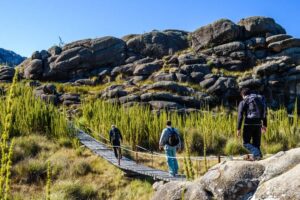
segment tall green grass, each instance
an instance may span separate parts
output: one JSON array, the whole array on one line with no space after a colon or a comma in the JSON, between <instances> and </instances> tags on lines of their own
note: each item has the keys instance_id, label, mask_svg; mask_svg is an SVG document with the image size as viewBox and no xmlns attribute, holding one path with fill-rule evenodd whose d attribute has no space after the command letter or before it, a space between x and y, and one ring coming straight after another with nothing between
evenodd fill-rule
<instances>
[{"instance_id":1,"label":"tall green grass","mask_svg":"<svg viewBox=\"0 0 300 200\"><path fill-rule=\"evenodd\" d=\"M22 83L20 83L15 85L15 98L11 101L12 109L11 114L12 122L13 126L10 127L12 136L27 135L34 133L40 134L55 138L69 137L74 132L69 124L66 119L64 112L60 112L55 106L51 104L47 104L40 99L35 97L32 88L26 86ZM5 97L0 99L0 113L5 113L6 106L5 101L6 101ZM5 115L0 115L0 129L3 129L4 125Z\"/></svg>"},{"instance_id":2,"label":"tall green grass","mask_svg":"<svg viewBox=\"0 0 300 200\"><path fill-rule=\"evenodd\" d=\"M186 115L175 113L169 113L161 110L160 114L155 114L147 107L134 106L129 108L105 102L101 100L92 101L84 102L82 106L83 114L77 121L82 126L91 130L92 134L97 138L100 133L108 138L108 132L112 124L116 124L122 132L125 143L135 148L135 145L141 145L152 150L158 150L158 143L161 132L165 126L167 120L170 119L175 127L179 129L182 135L186 135L186 138L190 141L191 155L216 154L238 154L243 152L242 142L241 138L236 138L236 129L237 117L235 112L227 113L222 109L216 114L210 111L197 112ZM295 110L293 118L289 118L285 109L281 109L277 111L268 111L269 116L268 121L269 122L268 131L262 138L262 148L265 153L273 152L275 144L283 144L277 151L284 150L298 146L300 142L300 132L298 127L299 123L299 119Z\"/></svg>"}]
</instances>

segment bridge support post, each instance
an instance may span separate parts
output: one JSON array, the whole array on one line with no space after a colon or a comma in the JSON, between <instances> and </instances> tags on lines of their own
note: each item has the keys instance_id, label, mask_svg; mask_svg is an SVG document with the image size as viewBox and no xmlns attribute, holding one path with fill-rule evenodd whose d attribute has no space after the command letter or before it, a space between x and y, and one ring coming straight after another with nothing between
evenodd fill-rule
<instances>
[{"instance_id":1,"label":"bridge support post","mask_svg":"<svg viewBox=\"0 0 300 200\"><path fill-rule=\"evenodd\" d=\"M153 162L153 151L151 151L151 157L152 163L152 167L154 167Z\"/></svg>"},{"instance_id":2,"label":"bridge support post","mask_svg":"<svg viewBox=\"0 0 300 200\"><path fill-rule=\"evenodd\" d=\"M135 154L136 163L138 164L139 160L138 162L138 151L136 151Z\"/></svg>"},{"instance_id":3,"label":"bridge support post","mask_svg":"<svg viewBox=\"0 0 300 200\"><path fill-rule=\"evenodd\" d=\"M221 157L222 156L218 155L218 163L222 162L221 161Z\"/></svg>"}]
</instances>

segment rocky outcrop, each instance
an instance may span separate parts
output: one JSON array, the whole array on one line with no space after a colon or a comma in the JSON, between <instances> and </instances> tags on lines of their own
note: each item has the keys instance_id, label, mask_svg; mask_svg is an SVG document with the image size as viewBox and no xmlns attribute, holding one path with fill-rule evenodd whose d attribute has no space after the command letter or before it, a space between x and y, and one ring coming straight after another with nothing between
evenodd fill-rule
<instances>
[{"instance_id":1,"label":"rocky outcrop","mask_svg":"<svg viewBox=\"0 0 300 200\"><path fill-rule=\"evenodd\" d=\"M268 105L273 108L277 108L283 105L292 110L296 99L300 97L300 75L298 70L300 63L300 40L291 36L273 19L266 17L248 17L235 23L227 19L222 19L200 28L190 33L177 30L153 31L142 34L132 34L125 36L121 39L110 37L80 40L67 44L62 47L54 46L47 50L33 53L31 57L22 63L21 75L27 79L71 82L72 86L81 85L89 85L108 84L112 86L106 91L101 91L99 97L112 102L120 103L118 98L134 95L140 96L145 93L154 92L170 92L185 98L187 96L193 97L198 92L204 93L211 104L222 103L223 105L235 107L240 98L239 90L244 87L250 87L266 96ZM187 103L178 102L174 95L172 100L153 99L152 108L170 107L198 108L193 102ZM138 103L149 106L149 101L139 103L137 99L125 103L129 106ZM123 84L124 89L111 89L116 86L118 87ZM203 96L196 101L204 101ZM129 90L127 84L131 85Z\"/></svg>"},{"instance_id":2,"label":"rocky outcrop","mask_svg":"<svg viewBox=\"0 0 300 200\"><path fill-rule=\"evenodd\" d=\"M0 48L0 64L10 65L8 66L13 67L18 65L26 59L26 58L19 55L12 51L7 50L2 48Z\"/></svg>"},{"instance_id":3,"label":"rocky outcrop","mask_svg":"<svg viewBox=\"0 0 300 200\"><path fill-rule=\"evenodd\" d=\"M126 56L126 43L119 39L112 37L102 37L102 38L82 40L67 44L62 49L56 46L49 49L49 51L34 52L30 58L20 65L24 67L24 77L29 79L48 80L67 80L74 79L86 76L90 72L97 73L97 70L102 67L113 67L124 63Z\"/></svg>"},{"instance_id":4,"label":"rocky outcrop","mask_svg":"<svg viewBox=\"0 0 300 200\"><path fill-rule=\"evenodd\" d=\"M34 93L36 97L48 103L51 103L55 105L61 104L67 106L76 105L80 104L80 96L79 94L69 93L62 94L57 92L56 86L52 84L47 84L39 86L39 83L35 83L29 85L32 87L37 87L34 89Z\"/></svg>"},{"instance_id":5,"label":"rocky outcrop","mask_svg":"<svg viewBox=\"0 0 300 200\"><path fill-rule=\"evenodd\" d=\"M138 55L145 56L153 57L156 58L160 58L166 55L171 55L180 50L184 49L188 47L187 34L188 33L184 31L174 30L166 30L161 32L159 31L154 31L140 35L135 36L128 40L127 41L127 46L129 50L130 51Z\"/></svg>"},{"instance_id":6,"label":"rocky outcrop","mask_svg":"<svg viewBox=\"0 0 300 200\"><path fill-rule=\"evenodd\" d=\"M15 69L13 67L5 66L1 66L0 69L0 82L3 82L12 81L13 77L15 73Z\"/></svg>"},{"instance_id":7,"label":"rocky outcrop","mask_svg":"<svg viewBox=\"0 0 300 200\"><path fill-rule=\"evenodd\" d=\"M255 36L262 36L264 37L269 35L284 34L286 33L285 29L283 29L280 25L276 23L274 19L266 17L254 16L255 17L250 17L242 19L237 24L245 28L246 32L246 36L250 37Z\"/></svg>"},{"instance_id":8,"label":"rocky outcrop","mask_svg":"<svg viewBox=\"0 0 300 200\"><path fill-rule=\"evenodd\" d=\"M191 34L192 47L197 51L201 51L201 49L208 48L222 44L245 38L244 37L242 28L231 21L227 19L222 19L206 26L200 28L192 33Z\"/></svg>"},{"instance_id":9,"label":"rocky outcrop","mask_svg":"<svg viewBox=\"0 0 300 200\"><path fill-rule=\"evenodd\" d=\"M156 191L152 199L157 200L161 197L166 200L171 199L181 199L180 197L184 196L186 200L199 199L241 200L248 199L256 200L261 199L279 199L284 200L295 199L299 199L300 195L300 179L298 178L300 170L300 147L286 152L280 152L265 160L252 162L246 161L225 161L213 167L201 178L192 182L171 182L166 184L158 183L153 185L154 190Z\"/></svg>"}]
</instances>

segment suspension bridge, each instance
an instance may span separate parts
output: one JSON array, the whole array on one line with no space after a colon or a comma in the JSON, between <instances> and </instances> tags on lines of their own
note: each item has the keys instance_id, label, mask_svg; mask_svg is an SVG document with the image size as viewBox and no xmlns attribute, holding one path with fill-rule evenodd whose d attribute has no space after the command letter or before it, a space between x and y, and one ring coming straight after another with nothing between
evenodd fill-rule
<instances>
[{"instance_id":1,"label":"suspension bridge","mask_svg":"<svg viewBox=\"0 0 300 200\"><path fill-rule=\"evenodd\" d=\"M101 141L97 140L88 134L81 130L79 130L77 136L80 141L85 147L89 149L97 155L108 161L108 162L117 167L126 173L144 176L151 177L155 180L160 180L169 182L170 181L185 181L186 177L183 175L179 175L174 177L170 176L168 172L158 169L144 165L138 162L138 156L145 155L152 157L152 166L154 157L167 158L164 154L145 152L135 151L125 147L121 146L122 150L131 152L135 155L136 159L135 161L123 156L119 159L116 158L110 144L108 145ZM210 157L205 158L209 160L216 159L220 162L222 157L210 156ZM191 159L200 161L205 159L202 157L192 157ZM146 149L138 146L140 148L144 150L150 151ZM177 157L177 159L181 159L185 157ZM109 140L106 138L102 137L103 140Z\"/></svg>"}]
</instances>

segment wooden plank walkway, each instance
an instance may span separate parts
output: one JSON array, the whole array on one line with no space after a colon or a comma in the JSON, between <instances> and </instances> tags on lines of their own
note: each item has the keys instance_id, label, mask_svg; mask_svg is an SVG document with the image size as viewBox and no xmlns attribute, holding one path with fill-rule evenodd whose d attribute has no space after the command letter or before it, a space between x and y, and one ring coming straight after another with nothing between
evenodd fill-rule
<instances>
[{"instance_id":1,"label":"wooden plank walkway","mask_svg":"<svg viewBox=\"0 0 300 200\"><path fill-rule=\"evenodd\" d=\"M172 181L184 181L186 180L184 176L176 177L171 177L168 172L156 169L136 163L136 162L129 159L123 156L120 162L120 165L118 165L118 160L114 157L114 152L110 149L104 144L99 142L95 139L86 133L80 130L77 136L81 143L96 154L109 162L115 166L126 172L126 171L132 173L151 177L155 180Z\"/></svg>"}]
</instances>

